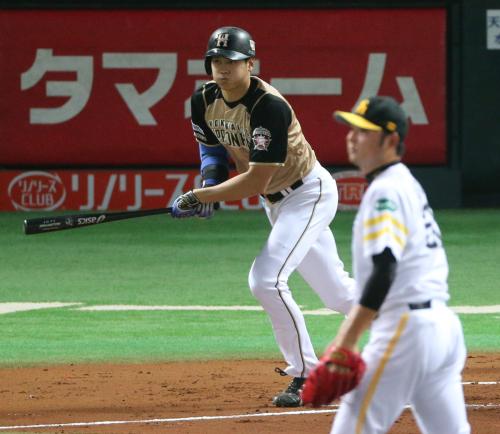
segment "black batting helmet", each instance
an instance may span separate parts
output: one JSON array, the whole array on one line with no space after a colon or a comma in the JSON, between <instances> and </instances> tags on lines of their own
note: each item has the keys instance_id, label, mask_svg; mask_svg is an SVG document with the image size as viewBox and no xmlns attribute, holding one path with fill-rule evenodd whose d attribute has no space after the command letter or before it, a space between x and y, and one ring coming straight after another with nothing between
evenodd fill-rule
<instances>
[{"instance_id":1,"label":"black batting helmet","mask_svg":"<svg viewBox=\"0 0 500 434\"><path fill-rule=\"evenodd\" d=\"M227 26L229 27L221 27L213 32L209 39L207 49L205 56L205 69L207 74L211 75L211 57L220 56L233 60L243 60L255 56L255 44L250 34L241 28Z\"/></svg>"}]
</instances>

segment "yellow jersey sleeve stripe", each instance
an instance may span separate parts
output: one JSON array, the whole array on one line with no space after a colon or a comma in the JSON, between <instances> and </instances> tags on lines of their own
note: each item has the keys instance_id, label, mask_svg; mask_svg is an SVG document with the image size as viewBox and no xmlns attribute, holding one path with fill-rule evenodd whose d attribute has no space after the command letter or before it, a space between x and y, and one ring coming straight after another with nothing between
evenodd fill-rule
<instances>
[{"instance_id":1,"label":"yellow jersey sleeve stripe","mask_svg":"<svg viewBox=\"0 0 500 434\"><path fill-rule=\"evenodd\" d=\"M369 219L364 222L364 226L366 227L370 227L380 223L384 221L389 221L402 232L407 235L408 235L409 231L407 227L400 222L393 216L388 213L384 213L379 216L374 218Z\"/></svg>"},{"instance_id":2,"label":"yellow jersey sleeve stripe","mask_svg":"<svg viewBox=\"0 0 500 434\"><path fill-rule=\"evenodd\" d=\"M355 433L358 434L362 434L368 408L372 400L379 382L387 363L391 357L394 351L394 349L406 327L409 318L409 314L405 312L401 317L395 332L390 341L368 386L366 394L361 404L360 410L358 414Z\"/></svg>"},{"instance_id":3,"label":"yellow jersey sleeve stripe","mask_svg":"<svg viewBox=\"0 0 500 434\"><path fill-rule=\"evenodd\" d=\"M369 233L363 237L363 241L370 241L378 238L383 235L387 233L402 247L400 248L404 248L405 244L405 242L401 237L396 234L389 228L383 228L381 230Z\"/></svg>"}]
</instances>

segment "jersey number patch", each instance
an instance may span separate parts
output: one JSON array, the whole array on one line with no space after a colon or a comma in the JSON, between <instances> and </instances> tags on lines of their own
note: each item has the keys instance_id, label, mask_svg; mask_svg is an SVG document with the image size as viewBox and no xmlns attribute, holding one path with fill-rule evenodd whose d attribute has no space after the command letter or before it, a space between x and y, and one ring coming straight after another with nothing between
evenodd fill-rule
<instances>
[{"instance_id":1,"label":"jersey number patch","mask_svg":"<svg viewBox=\"0 0 500 434\"><path fill-rule=\"evenodd\" d=\"M425 204L423 210L423 218L425 226L426 232L426 246L429 248L435 248L442 247L442 243L441 234L438 226L434 218L432 208L427 204Z\"/></svg>"}]
</instances>

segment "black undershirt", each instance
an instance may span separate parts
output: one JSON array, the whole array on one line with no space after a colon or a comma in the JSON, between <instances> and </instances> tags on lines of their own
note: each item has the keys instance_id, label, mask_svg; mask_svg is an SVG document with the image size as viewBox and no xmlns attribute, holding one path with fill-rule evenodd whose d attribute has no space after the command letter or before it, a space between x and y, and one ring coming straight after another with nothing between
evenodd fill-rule
<instances>
[{"instance_id":1,"label":"black undershirt","mask_svg":"<svg viewBox=\"0 0 500 434\"><path fill-rule=\"evenodd\" d=\"M360 300L360 304L365 307L378 311L386 297L394 280L397 263L395 258L390 248L386 247L382 253L372 256L374 267L370 276L365 286ZM400 163L399 159L383 165L375 169L366 175L368 183L372 182L376 176L391 166Z\"/></svg>"},{"instance_id":2,"label":"black undershirt","mask_svg":"<svg viewBox=\"0 0 500 434\"><path fill-rule=\"evenodd\" d=\"M365 307L373 310L378 311L385 299L394 280L397 262L390 248L386 247L382 253L372 256L373 263L374 265L373 270L365 286L360 300L360 304Z\"/></svg>"}]
</instances>

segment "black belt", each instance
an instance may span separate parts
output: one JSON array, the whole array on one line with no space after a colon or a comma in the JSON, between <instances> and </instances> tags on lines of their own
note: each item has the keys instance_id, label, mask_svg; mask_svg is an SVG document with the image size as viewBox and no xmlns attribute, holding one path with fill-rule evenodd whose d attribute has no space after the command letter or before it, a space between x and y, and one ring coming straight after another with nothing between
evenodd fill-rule
<instances>
[{"instance_id":1,"label":"black belt","mask_svg":"<svg viewBox=\"0 0 500 434\"><path fill-rule=\"evenodd\" d=\"M410 309L410 310L427 309L431 307L431 300L428 300L428 301L417 303L409 303L408 305Z\"/></svg>"},{"instance_id":2,"label":"black belt","mask_svg":"<svg viewBox=\"0 0 500 434\"><path fill-rule=\"evenodd\" d=\"M298 188L303 185L303 181L300 179L294 183L287 188L283 190L271 194L263 195L262 196L266 198L269 202L274 203L278 202L281 200L292 191Z\"/></svg>"}]
</instances>

